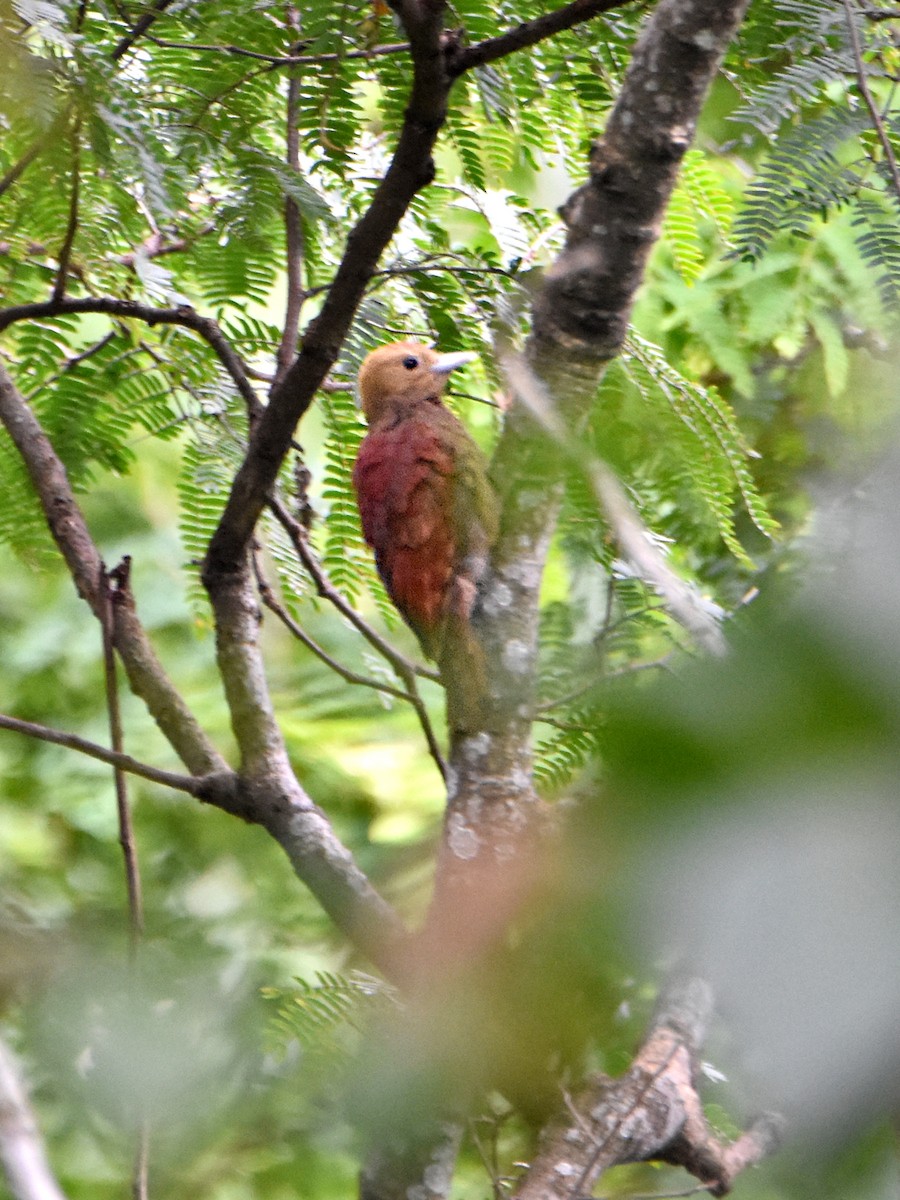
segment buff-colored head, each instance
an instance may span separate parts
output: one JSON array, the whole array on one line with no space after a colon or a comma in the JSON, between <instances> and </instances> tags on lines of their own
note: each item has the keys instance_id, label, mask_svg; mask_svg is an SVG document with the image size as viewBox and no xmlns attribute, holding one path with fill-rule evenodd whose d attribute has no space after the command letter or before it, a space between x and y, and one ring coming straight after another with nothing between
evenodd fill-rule
<instances>
[{"instance_id":1,"label":"buff-colored head","mask_svg":"<svg viewBox=\"0 0 900 1200\"><path fill-rule=\"evenodd\" d=\"M362 363L358 377L361 406L370 425L376 423L380 418L410 409L423 402L439 397L452 370L476 358L476 354L466 353L440 354L425 345L414 342L398 342L383 346L370 353Z\"/></svg>"}]
</instances>

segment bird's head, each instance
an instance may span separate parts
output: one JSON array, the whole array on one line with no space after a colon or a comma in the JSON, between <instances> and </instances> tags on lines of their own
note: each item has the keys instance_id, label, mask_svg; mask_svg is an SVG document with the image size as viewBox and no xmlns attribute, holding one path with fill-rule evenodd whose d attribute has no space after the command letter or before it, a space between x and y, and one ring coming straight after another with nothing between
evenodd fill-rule
<instances>
[{"instance_id":1,"label":"bird's head","mask_svg":"<svg viewBox=\"0 0 900 1200\"><path fill-rule=\"evenodd\" d=\"M380 347L369 354L362 363L359 373L359 392L362 409L370 426L385 416L401 413L429 400L437 400L443 390L449 372L477 357L473 353L440 354L425 345L414 342L397 342Z\"/></svg>"}]
</instances>

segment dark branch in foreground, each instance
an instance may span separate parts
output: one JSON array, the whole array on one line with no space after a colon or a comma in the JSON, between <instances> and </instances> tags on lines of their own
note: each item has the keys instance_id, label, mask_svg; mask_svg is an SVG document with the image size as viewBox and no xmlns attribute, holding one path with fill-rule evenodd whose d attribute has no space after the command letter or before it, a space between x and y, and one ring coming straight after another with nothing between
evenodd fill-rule
<instances>
[{"instance_id":1,"label":"dark branch in foreground","mask_svg":"<svg viewBox=\"0 0 900 1200\"><path fill-rule=\"evenodd\" d=\"M212 592L220 576L241 568L255 526L299 422L336 358L370 279L415 194L434 179L433 146L445 120L451 81L445 66L446 35L440 34L443 5L425 6L408 29L413 65L413 81L403 125L393 158L368 208L348 235L346 249L321 309L304 334L299 354L279 382L251 438L248 453L236 476L222 518L210 542L204 580Z\"/></svg>"},{"instance_id":2,"label":"dark branch in foreground","mask_svg":"<svg viewBox=\"0 0 900 1200\"><path fill-rule=\"evenodd\" d=\"M175 0L157 0L150 9L143 14L133 27L117 44L112 53L112 57L114 61L120 60L146 32L156 21L161 14L172 4Z\"/></svg>"},{"instance_id":3,"label":"dark branch in foreground","mask_svg":"<svg viewBox=\"0 0 900 1200\"><path fill-rule=\"evenodd\" d=\"M713 1004L708 986L694 978L671 984L661 995L649 1032L628 1072L616 1081L599 1074L592 1077L579 1095L571 1099L558 1119L543 1132L537 1155L514 1195L514 1200L568 1200L589 1195L603 1172L614 1165L653 1160L685 1166L716 1197L728 1193L738 1173L776 1151L780 1140L781 1119L769 1114L762 1116L735 1143L723 1144L713 1135L705 1119L697 1089L700 1050Z\"/></svg>"},{"instance_id":4,"label":"dark branch in foreground","mask_svg":"<svg viewBox=\"0 0 900 1200\"><path fill-rule=\"evenodd\" d=\"M483 66L538 43L610 10L623 7L633 0L573 0L569 4L529 21L524 22L500 35L460 49L450 60L450 72L457 75L474 68Z\"/></svg>"}]
</instances>

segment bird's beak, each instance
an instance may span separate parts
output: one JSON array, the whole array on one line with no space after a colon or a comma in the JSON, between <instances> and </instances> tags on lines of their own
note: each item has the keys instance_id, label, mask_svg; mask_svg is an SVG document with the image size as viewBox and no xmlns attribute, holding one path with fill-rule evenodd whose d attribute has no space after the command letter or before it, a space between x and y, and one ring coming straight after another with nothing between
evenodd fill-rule
<instances>
[{"instance_id":1,"label":"bird's beak","mask_svg":"<svg viewBox=\"0 0 900 1200\"><path fill-rule=\"evenodd\" d=\"M442 375L447 374L453 370L477 359L477 354L470 352L457 352L440 355L436 362L432 365L431 370L433 373Z\"/></svg>"}]
</instances>

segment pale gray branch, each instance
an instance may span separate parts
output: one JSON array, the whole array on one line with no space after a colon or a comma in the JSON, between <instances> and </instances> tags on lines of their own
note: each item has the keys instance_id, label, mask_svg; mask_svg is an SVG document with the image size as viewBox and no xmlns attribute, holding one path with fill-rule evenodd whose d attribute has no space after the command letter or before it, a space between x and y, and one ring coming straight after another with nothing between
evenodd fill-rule
<instances>
[{"instance_id":1,"label":"pale gray branch","mask_svg":"<svg viewBox=\"0 0 900 1200\"><path fill-rule=\"evenodd\" d=\"M35 1116L29 1101L25 1085L13 1056L4 1043L0 1040L0 1163L13 1200L67 1200L51 1170Z\"/></svg>"}]
</instances>

